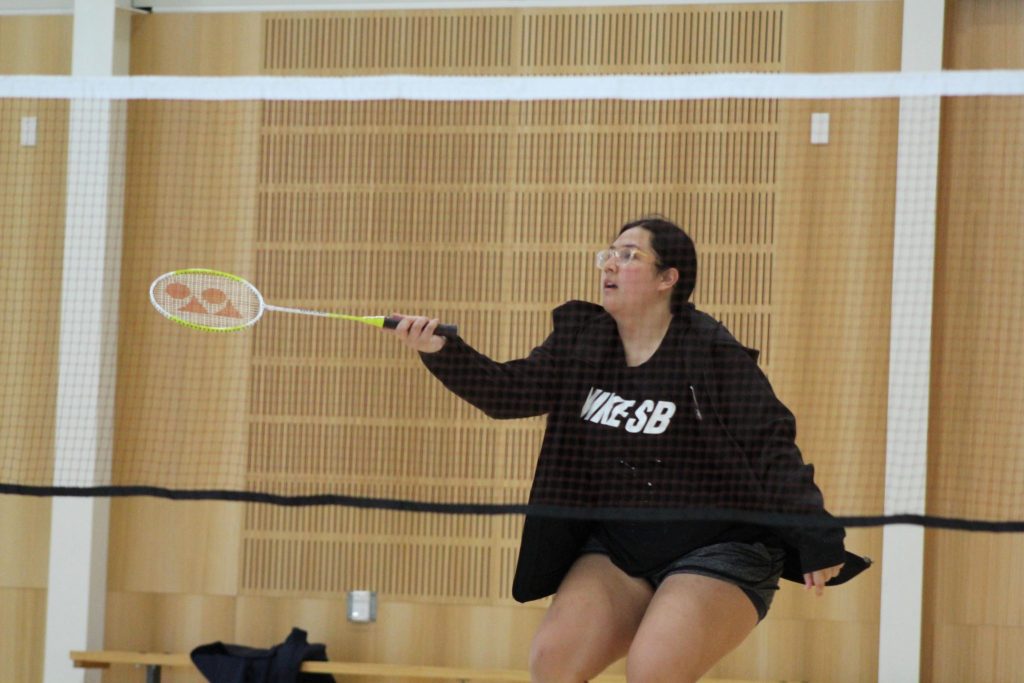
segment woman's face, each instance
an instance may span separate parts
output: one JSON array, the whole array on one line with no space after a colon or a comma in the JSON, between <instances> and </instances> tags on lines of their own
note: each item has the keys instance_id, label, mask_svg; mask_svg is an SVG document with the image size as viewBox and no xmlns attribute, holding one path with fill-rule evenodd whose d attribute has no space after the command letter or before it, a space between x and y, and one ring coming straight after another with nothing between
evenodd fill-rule
<instances>
[{"instance_id":1,"label":"woman's face","mask_svg":"<svg viewBox=\"0 0 1024 683\"><path fill-rule=\"evenodd\" d=\"M672 283L666 283L665 272L660 272L656 266L657 256L651 247L651 234L642 227L634 227L621 233L611 246L614 249L633 248L637 250L633 258L627 261L615 256L607 259L601 269L602 306L612 315L633 312L655 305L666 305L666 291L670 298Z\"/></svg>"}]
</instances>

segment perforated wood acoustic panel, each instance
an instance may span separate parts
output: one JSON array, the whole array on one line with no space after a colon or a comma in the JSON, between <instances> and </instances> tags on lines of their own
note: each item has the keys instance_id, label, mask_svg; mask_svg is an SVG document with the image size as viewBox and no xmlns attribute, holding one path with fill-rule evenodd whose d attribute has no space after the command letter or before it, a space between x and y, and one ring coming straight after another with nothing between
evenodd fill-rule
<instances>
[{"instance_id":1,"label":"perforated wood acoustic panel","mask_svg":"<svg viewBox=\"0 0 1024 683\"><path fill-rule=\"evenodd\" d=\"M703 261L695 299L771 362L772 283L778 107L774 101L656 102L399 102L266 103L263 115L256 272L267 300L281 305L362 313L422 312L457 322L469 343L498 360L522 356L549 333L549 309L570 298L598 299L592 253L612 240L620 224L653 211L674 218L693 234ZM372 329L308 317L270 315L256 328L250 402L249 486L301 493L322 492L443 502L525 502L544 423L539 419L496 423L446 393L403 346ZM779 70L783 10L646 9L267 15L265 27L266 73L533 73ZM358 587L409 599L494 603L507 600L522 519L385 512L335 507L296 510L251 506L245 521L242 584L246 593L266 595L335 595Z\"/></svg>"},{"instance_id":2,"label":"perforated wood acoustic panel","mask_svg":"<svg viewBox=\"0 0 1024 683\"><path fill-rule=\"evenodd\" d=\"M264 70L268 73L457 73L652 72L769 70L781 62L784 9L725 9L692 7L606 8L456 12L423 11L399 13L352 12L343 14L269 15L265 25Z\"/></svg>"}]
</instances>

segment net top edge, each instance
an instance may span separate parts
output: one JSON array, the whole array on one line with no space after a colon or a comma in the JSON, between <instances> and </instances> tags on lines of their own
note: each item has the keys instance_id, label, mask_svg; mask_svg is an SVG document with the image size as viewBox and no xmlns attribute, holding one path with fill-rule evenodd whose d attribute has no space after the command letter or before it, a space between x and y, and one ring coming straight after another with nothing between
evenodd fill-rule
<instances>
[{"instance_id":1,"label":"net top edge","mask_svg":"<svg viewBox=\"0 0 1024 683\"><path fill-rule=\"evenodd\" d=\"M270 100L360 101L377 100L462 101L586 100L591 99L657 100L718 99L843 99L964 96L1024 95L1024 70L968 70L960 71L840 73L746 73L665 75L539 76L438 76L404 75L328 77L243 76L225 77L117 76L101 77L51 76L0 76L0 98L94 100L218 100L253 101Z\"/></svg>"}]
</instances>

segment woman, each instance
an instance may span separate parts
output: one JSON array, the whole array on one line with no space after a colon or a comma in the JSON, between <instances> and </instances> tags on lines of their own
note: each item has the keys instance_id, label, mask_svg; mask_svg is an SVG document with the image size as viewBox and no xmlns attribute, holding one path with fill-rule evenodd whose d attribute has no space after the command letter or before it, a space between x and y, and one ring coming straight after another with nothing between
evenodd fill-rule
<instances>
[{"instance_id":1,"label":"woman","mask_svg":"<svg viewBox=\"0 0 1024 683\"><path fill-rule=\"evenodd\" d=\"M746 637L767 612L781 575L800 581L818 595L849 561L843 580L864 568L864 562L843 550L844 531L835 525L773 526L750 521L797 514L819 522L828 518L810 466L804 464L796 445L793 415L778 401L753 358L722 326L687 303L696 283L697 261L693 242L679 227L659 216L626 223L610 248L597 254L603 304L570 302L553 311L554 332L526 358L498 364L462 342L433 335L437 320L405 316L394 332L450 390L495 418L549 415L530 498L531 505L585 511L575 517L527 515L512 594L521 602L556 593L531 646L531 677L541 683L585 682L625 655L629 681L696 681ZM719 511L718 515L656 515L670 510ZM742 511L762 511L759 518Z\"/></svg>"}]
</instances>

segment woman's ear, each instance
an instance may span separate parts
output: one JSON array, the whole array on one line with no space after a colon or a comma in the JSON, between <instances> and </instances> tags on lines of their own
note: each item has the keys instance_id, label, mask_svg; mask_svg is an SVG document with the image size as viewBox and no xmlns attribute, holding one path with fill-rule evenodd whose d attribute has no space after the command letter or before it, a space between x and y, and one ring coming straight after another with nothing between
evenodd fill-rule
<instances>
[{"instance_id":1,"label":"woman's ear","mask_svg":"<svg viewBox=\"0 0 1024 683\"><path fill-rule=\"evenodd\" d=\"M658 288L673 289L680 278L679 270L673 267L674 268L668 268L660 272L659 275L661 282Z\"/></svg>"}]
</instances>

